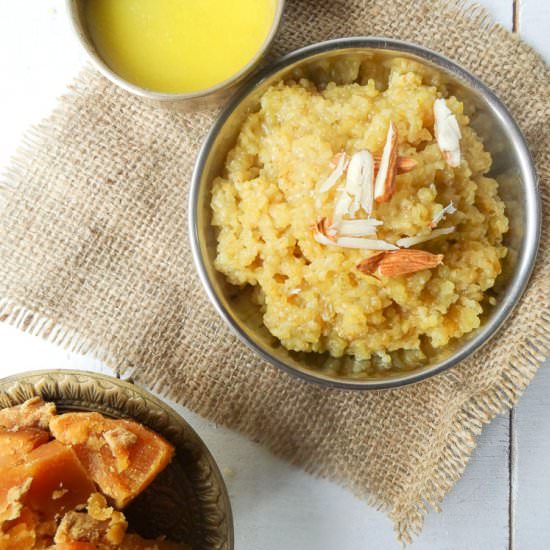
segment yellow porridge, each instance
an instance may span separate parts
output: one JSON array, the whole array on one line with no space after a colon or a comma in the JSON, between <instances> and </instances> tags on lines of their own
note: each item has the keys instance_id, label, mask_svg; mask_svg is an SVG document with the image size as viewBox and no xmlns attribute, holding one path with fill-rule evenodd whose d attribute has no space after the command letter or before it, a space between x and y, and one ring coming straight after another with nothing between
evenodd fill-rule
<instances>
[{"instance_id":1,"label":"yellow porridge","mask_svg":"<svg viewBox=\"0 0 550 550\"><path fill-rule=\"evenodd\" d=\"M254 299L262 310L265 327L290 351L322 352L390 365L392 352L399 351L410 364L423 360L428 349L437 349L478 327L486 293L494 284L507 250L501 241L509 226L495 180L487 177L492 158L470 125L463 106L455 97L444 97L445 89L425 80L415 63L396 59L382 69L362 64L363 77L353 84L329 84L320 90L310 81L279 83L262 96L260 110L247 116L235 146L226 159L224 176L215 180L212 193L213 224L218 230L217 268L235 286L253 285Z\"/></svg>"}]
</instances>

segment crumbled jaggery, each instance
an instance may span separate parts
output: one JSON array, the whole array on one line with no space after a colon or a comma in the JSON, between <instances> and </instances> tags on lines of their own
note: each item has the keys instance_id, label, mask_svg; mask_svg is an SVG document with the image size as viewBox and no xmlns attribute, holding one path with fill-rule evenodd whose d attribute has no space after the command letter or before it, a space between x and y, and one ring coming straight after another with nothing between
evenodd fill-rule
<instances>
[{"instance_id":1,"label":"crumbled jaggery","mask_svg":"<svg viewBox=\"0 0 550 550\"><path fill-rule=\"evenodd\" d=\"M162 540L146 540L135 534L126 534L127 522L123 513L108 504L106 496L117 506L122 507L143 490L171 460L174 450L163 438L137 423L124 420L110 420L96 413L71 413L57 417L54 405L34 397L21 405L0 411L0 532L0 550L190 550L187 546ZM103 493L97 492L94 479Z\"/></svg>"},{"instance_id":2,"label":"crumbled jaggery","mask_svg":"<svg viewBox=\"0 0 550 550\"><path fill-rule=\"evenodd\" d=\"M40 397L34 397L17 406L6 408L0 410L0 427L13 431L25 428L37 428L47 430L52 417L56 415L56 407L54 403L44 402Z\"/></svg>"}]
</instances>

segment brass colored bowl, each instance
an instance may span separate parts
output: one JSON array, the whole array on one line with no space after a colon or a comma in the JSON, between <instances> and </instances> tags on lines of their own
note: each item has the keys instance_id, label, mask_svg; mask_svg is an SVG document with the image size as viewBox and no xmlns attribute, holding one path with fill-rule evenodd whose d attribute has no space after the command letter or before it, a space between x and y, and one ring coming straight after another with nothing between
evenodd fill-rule
<instances>
[{"instance_id":1,"label":"brass colored bowl","mask_svg":"<svg viewBox=\"0 0 550 550\"><path fill-rule=\"evenodd\" d=\"M256 54L243 68L230 78L206 89L187 93L162 93L141 87L126 80L113 71L99 54L90 35L84 14L84 6L85 2L94 0L66 0L67 10L78 40L95 67L110 81L124 89L159 107L182 111L191 111L220 105L243 80L251 74L259 65L268 51L276 35L281 24L286 0L276 0L275 16L267 37Z\"/></svg>"},{"instance_id":2,"label":"brass colored bowl","mask_svg":"<svg viewBox=\"0 0 550 550\"><path fill-rule=\"evenodd\" d=\"M171 463L143 493L135 499L125 511L131 530L136 531L143 536L153 538L163 535L172 540L189 544L195 550L234 550L231 507L223 479L207 447L186 421L169 407L143 389L125 381L92 372L65 370L23 372L0 380L0 408L17 405L34 396L39 396L44 400L54 402L60 412L75 411L96 411L113 418L128 418L143 424L165 437L177 450Z\"/></svg>"},{"instance_id":3,"label":"brass colored bowl","mask_svg":"<svg viewBox=\"0 0 550 550\"><path fill-rule=\"evenodd\" d=\"M379 389L399 386L419 381L448 369L472 354L496 334L519 300L526 286L535 262L540 233L541 209L534 164L521 131L501 101L478 79L450 60L432 51L416 45L386 38L357 38L338 39L309 46L290 54L252 79L233 99L217 120L206 139L197 159L192 180L189 207L189 232L196 267L207 294L218 312L240 339L262 358L276 366L305 379L330 386L351 389ZM217 243L216 231L211 224L211 191L213 179L222 174L227 153L234 145L244 119L258 108L261 96L272 85L281 81L308 78L321 86L336 79L338 83L349 83L350 68L366 59L383 63L397 57L411 59L418 63L427 79L443 83L448 91L472 110L471 124L494 159L490 175L499 181L500 195L506 206L511 228L504 238L509 252L503 264L503 272L499 277L493 290L494 303L485 303L481 327L437 351L424 364L413 367L399 363L397 358L391 368L372 372L354 372L350 358L332 358L327 354L290 352L263 327L260 309L254 306L249 292L232 286L214 267Z\"/></svg>"}]
</instances>

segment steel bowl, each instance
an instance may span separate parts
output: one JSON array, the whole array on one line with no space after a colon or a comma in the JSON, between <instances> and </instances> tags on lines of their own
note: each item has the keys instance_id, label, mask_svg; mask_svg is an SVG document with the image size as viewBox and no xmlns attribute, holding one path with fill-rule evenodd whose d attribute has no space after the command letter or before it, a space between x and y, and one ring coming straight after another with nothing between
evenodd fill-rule
<instances>
[{"instance_id":1,"label":"steel bowl","mask_svg":"<svg viewBox=\"0 0 550 550\"><path fill-rule=\"evenodd\" d=\"M189 208L189 230L193 254L199 276L210 299L218 312L240 339L261 357L273 365L307 380L330 386L351 389L379 389L400 386L422 380L446 370L472 354L496 334L517 303L526 287L534 265L539 239L541 213L535 168L523 135L502 102L477 78L452 61L423 47L399 41L382 38L345 38L308 46L289 55L248 82L230 102L210 131L198 156L192 179ZM210 202L212 180L221 173L227 153L233 147L243 120L249 113L258 109L259 99L269 86L282 80L307 77L322 85L334 78L336 66L367 58L383 61L397 56L411 59L421 64L426 76L436 78L472 112L471 124L482 138L486 148L494 157L490 175L499 181L501 197L505 203L511 227L504 240L509 251L494 289L495 304L484 303L484 314L480 328L453 342L432 356L427 363L411 370L395 363L390 369L366 375L349 372L344 375L346 359L336 360L324 354L289 352L262 325L260 311L251 303L248 291L232 287L214 267L217 239L211 220Z\"/></svg>"},{"instance_id":2,"label":"steel bowl","mask_svg":"<svg viewBox=\"0 0 550 550\"><path fill-rule=\"evenodd\" d=\"M175 457L146 490L123 511L128 518L130 530L149 538L155 538L164 535L173 540L190 544L194 550L234 550L233 526L230 502L222 476L212 456L203 442L188 423L172 409L145 390L131 383L93 372L66 370L41 370L16 374L0 380L0 409L20 404L36 395L47 401L54 402L59 412L77 411L98 412L112 418L125 418L134 420L152 429L167 439L175 448Z\"/></svg>"},{"instance_id":3,"label":"steel bowl","mask_svg":"<svg viewBox=\"0 0 550 550\"><path fill-rule=\"evenodd\" d=\"M216 106L228 98L238 85L257 68L268 51L276 35L281 23L285 5L285 0L276 0L276 8L274 20L267 36L257 53L243 68L234 75L224 81L206 89L188 93L162 93L138 86L124 79L111 69L107 63L101 57L90 35L84 12L85 2L94 0L66 0L67 11L78 40L95 67L110 81L131 93L157 106L178 111L191 111Z\"/></svg>"}]
</instances>

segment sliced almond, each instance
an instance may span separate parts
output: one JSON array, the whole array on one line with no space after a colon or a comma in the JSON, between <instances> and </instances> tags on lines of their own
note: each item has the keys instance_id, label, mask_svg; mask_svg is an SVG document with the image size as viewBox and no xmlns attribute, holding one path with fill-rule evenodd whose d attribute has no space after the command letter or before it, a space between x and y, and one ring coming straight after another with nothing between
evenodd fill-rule
<instances>
[{"instance_id":1,"label":"sliced almond","mask_svg":"<svg viewBox=\"0 0 550 550\"><path fill-rule=\"evenodd\" d=\"M354 216L361 206L370 217L373 207L374 160L370 152L366 150L361 150L352 156L347 169L346 182L345 190L353 197L352 207L349 212L350 216Z\"/></svg>"},{"instance_id":2,"label":"sliced almond","mask_svg":"<svg viewBox=\"0 0 550 550\"><path fill-rule=\"evenodd\" d=\"M415 169L418 163L414 158L410 157L402 156L397 156L397 173L402 174L407 173ZM381 155L375 155L374 157L375 165L375 169L378 170L380 163L381 159Z\"/></svg>"},{"instance_id":3,"label":"sliced almond","mask_svg":"<svg viewBox=\"0 0 550 550\"><path fill-rule=\"evenodd\" d=\"M317 230L315 230L314 233L314 239L319 243L323 245L330 246L336 246L336 243L325 235Z\"/></svg>"},{"instance_id":4,"label":"sliced almond","mask_svg":"<svg viewBox=\"0 0 550 550\"><path fill-rule=\"evenodd\" d=\"M435 100L433 109L435 122L434 127L435 134L438 145L448 165L452 167L460 166L461 160L460 142L461 136L460 127L456 118L452 111L447 106L445 99L441 98Z\"/></svg>"},{"instance_id":5,"label":"sliced almond","mask_svg":"<svg viewBox=\"0 0 550 550\"><path fill-rule=\"evenodd\" d=\"M392 244L382 240L368 239L353 237L339 237L336 241L335 245L345 248L372 250L398 250L398 247Z\"/></svg>"},{"instance_id":6,"label":"sliced almond","mask_svg":"<svg viewBox=\"0 0 550 550\"><path fill-rule=\"evenodd\" d=\"M445 218L447 214L452 214L458 211L451 200L450 203L445 207L437 214L435 215L430 224L430 228L435 228L438 224L441 221Z\"/></svg>"},{"instance_id":7,"label":"sliced almond","mask_svg":"<svg viewBox=\"0 0 550 550\"><path fill-rule=\"evenodd\" d=\"M348 158L345 152L344 151L340 153L339 153L334 156L329 164L330 168L335 169L342 160L344 161L346 167L348 163Z\"/></svg>"},{"instance_id":8,"label":"sliced almond","mask_svg":"<svg viewBox=\"0 0 550 550\"><path fill-rule=\"evenodd\" d=\"M325 222L322 220L317 223L314 229L314 239L321 244L328 246L337 246L343 248L370 250L396 250L399 248L383 240L371 239L367 239L355 237L338 237L337 240L326 235Z\"/></svg>"},{"instance_id":9,"label":"sliced almond","mask_svg":"<svg viewBox=\"0 0 550 550\"><path fill-rule=\"evenodd\" d=\"M318 190L320 193L324 193L330 190L338 181L343 175L345 171L347 163L347 157L345 153L341 153L338 157L338 160L335 166L333 171L324 182L320 185Z\"/></svg>"},{"instance_id":10,"label":"sliced almond","mask_svg":"<svg viewBox=\"0 0 550 550\"><path fill-rule=\"evenodd\" d=\"M386 140L380 162L379 170L376 176L374 191L374 197L377 203L387 202L393 194L395 189L395 179L397 171L397 151L398 139L397 130L394 124L390 121Z\"/></svg>"},{"instance_id":11,"label":"sliced almond","mask_svg":"<svg viewBox=\"0 0 550 550\"><path fill-rule=\"evenodd\" d=\"M378 263L378 272L381 276L392 277L412 273L426 269L431 269L436 267L442 263L444 256L441 254L433 254L429 252L420 250L406 250L402 249L397 251L385 253Z\"/></svg>"},{"instance_id":12,"label":"sliced almond","mask_svg":"<svg viewBox=\"0 0 550 550\"><path fill-rule=\"evenodd\" d=\"M379 224L371 223L379 220L363 219L357 219L355 220L347 220L340 222L340 223L337 229L338 233L344 236L358 236L358 237L376 234L376 226Z\"/></svg>"},{"instance_id":13,"label":"sliced almond","mask_svg":"<svg viewBox=\"0 0 550 550\"><path fill-rule=\"evenodd\" d=\"M335 206L333 217L335 224L339 224L345 215L348 215L352 206L353 199L344 189L340 194Z\"/></svg>"},{"instance_id":14,"label":"sliced almond","mask_svg":"<svg viewBox=\"0 0 550 550\"><path fill-rule=\"evenodd\" d=\"M399 247L406 248L434 239L441 236L450 234L454 232L456 228L453 226L448 228L434 229L430 234L422 236L404 237L406 238L399 239L396 243Z\"/></svg>"},{"instance_id":15,"label":"sliced almond","mask_svg":"<svg viewBox=\"0 0 550 550\"><path fill-rule=\"evenodd\" d=\"M352 202L347 213L352 217L356 214L360 207L362 189L363 167L363 160L358 152L351 157L346 174L346 183L344 189L352 199Z\"/></svg>"},{"instance_id":16,"label":"sliced almond","mask_svg":"<svg viewBox=\"0 0 550 550\"><path fill-rule=\"evenodd\" d=\"M335 242L336 238L337 232L334 227L328 219L324 217L317 222L315 226L315 231L323 235L333 242Z\"/></svg>"},{"instance_id":17,"label":"sliced almond","mask_svg":"<svg viewBox=\"0 0 550 550\"><path fill-rule=\"evenodd\" d=\"M362 272L368 274L373 274L377 269L380 262L384 257L387 253L386 251L382 251L374 254L363 260L357 265L357 269Z\"/></svg>"}]
</instances>

